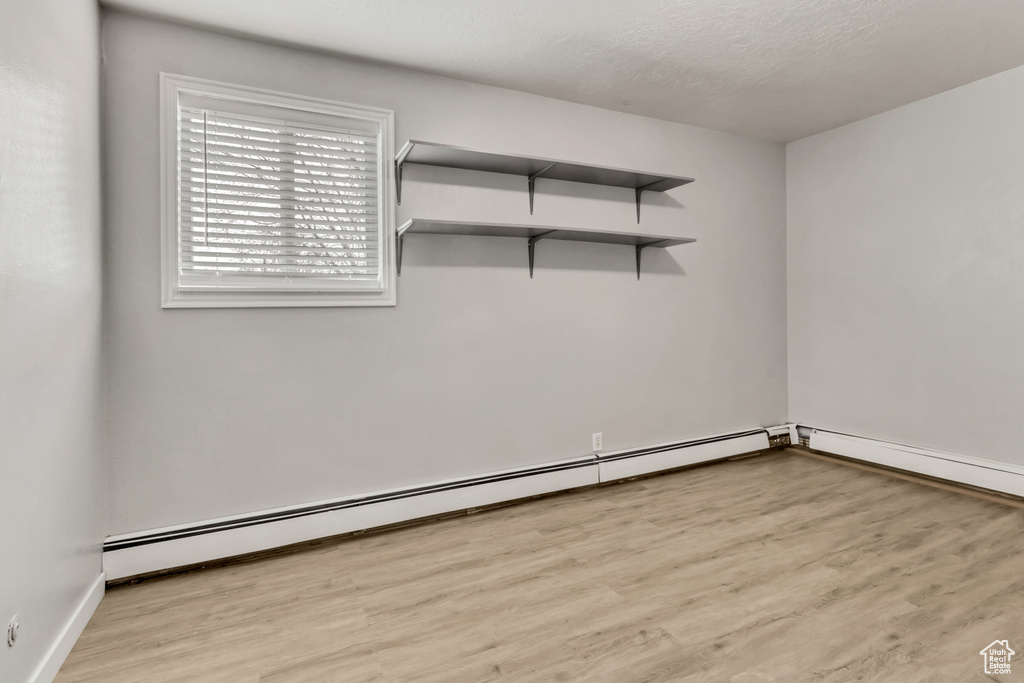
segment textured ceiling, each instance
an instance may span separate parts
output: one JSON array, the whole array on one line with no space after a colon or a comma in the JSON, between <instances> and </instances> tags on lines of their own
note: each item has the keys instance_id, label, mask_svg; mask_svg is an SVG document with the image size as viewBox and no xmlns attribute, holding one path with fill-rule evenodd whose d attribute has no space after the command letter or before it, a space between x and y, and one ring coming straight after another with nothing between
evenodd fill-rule
<instances>
[{"instance_id":1,"label":"textured ceiling","mask_svg":"<svg viewBox=\"0 0 1024 683\"><path fill-rule=\"evenodd\" d=\"M476 82L772 140L792 141L1024 64L1024 0L105 0L104 5Z\"/></svg>"}]
</instances>

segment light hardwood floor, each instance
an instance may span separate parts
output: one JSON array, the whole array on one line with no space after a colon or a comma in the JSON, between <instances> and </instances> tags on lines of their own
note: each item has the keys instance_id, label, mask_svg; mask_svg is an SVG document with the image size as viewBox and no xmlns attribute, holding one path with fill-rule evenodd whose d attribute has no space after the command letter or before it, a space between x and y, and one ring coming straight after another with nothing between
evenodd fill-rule
<instances>
[{"instance_id":1,"label":"light hardwood floor","mask_svg":"<svg viewBox=\"0 0 1024 683\"><path fill-rule=\"evenodd\" d=\"M646 682L947 681L1024 680L1024 661L1017 659L1011 676L984 676L979 650L999 638L1024 654L1024 510L786 451L546 499L384 533L359 536L293 554L111 589L59 674L56 683L101 682L278 683L388 681Z\"/></svg>"}]
</instances>

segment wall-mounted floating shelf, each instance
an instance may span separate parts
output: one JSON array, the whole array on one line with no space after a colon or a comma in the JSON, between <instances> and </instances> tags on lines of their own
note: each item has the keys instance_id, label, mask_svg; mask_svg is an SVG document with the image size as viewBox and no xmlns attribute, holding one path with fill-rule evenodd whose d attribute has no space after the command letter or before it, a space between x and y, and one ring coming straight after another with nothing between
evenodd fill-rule
<instances>
[{"instance_id":1,"label":"wall-mounted floating shelf","mask_svg":"<svg viewBox=\"0 0 1024 683\"><path fill-rule=\"evenodd\" d=\"M656 235L582 228L566 228L546 226L415 219L410 219L396 231L396 250L397 272L401 274L402 255L404 236L409 233L527 238L528 242L529 273L532 279L534 267L534 246L540 239L548 239L629 245L635 248L637 278L639 281L642 250L649 247L660 248L696 242L694 238L682 238L664 235Z\"/></svg>"},{"instance_id":2,"label":"wall-mounted floating shelf","mask_svg":"<svg viewBox=\"0 0 1024 683\"><path fill-rule=\"evenodd\" d=\"M528 185L530 213L533 213L535 180L540 177L576 182L634 189L638 224L640 220L641 194L646 191L663 192L682 185L694 182L694 178L654 174L626 169L607 167L536 157L510 155L481 151L449 145L413 140L408 140L397 154L395 164L397 199L401 205L402 176L404 164L417 164L519 175L526 177Z\"/></svg>"}]
</instances>

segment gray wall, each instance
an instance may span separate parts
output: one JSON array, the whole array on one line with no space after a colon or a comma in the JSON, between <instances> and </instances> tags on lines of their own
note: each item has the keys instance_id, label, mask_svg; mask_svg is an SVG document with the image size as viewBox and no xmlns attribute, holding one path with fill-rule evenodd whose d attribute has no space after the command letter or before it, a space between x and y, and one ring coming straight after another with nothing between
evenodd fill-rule
<instances>
[{"instance_id":1,"label":"gray wall","mask_svg":"<svg viewBox=\"0 0 1024 683\"><path fill-rule=\"evenodd\" d=\"M789 365L790 417L814 426L957 453L1024 464L1021 446L1024 399L1024 139L1021 114L1024 109L1024 66L788 146L789 278Z\"/></svg>"},{"instance_id":2,"label":"gray wall","mask_svg":"<svg viewBox=\"0 0 1024 683\"><path fill-rule=\"evenodd\" d=\"M0 633L14 612L22 617L21 639L13 649L0 639L0 681L27 681L100 571L100 546L104 533L104 468L100 450L101 418L99 151L99 43L98 10L94 0L38 0L5 3L0 24L0 521Z\"/></svg>"},{"instance_id":3,"label":"gray wall","mask_svg":"<svg viewBox=\"0 0 1024 683\"><path fill-rule=\"evenodd\" d=\"M241 39L123 14L107 13L104 22L108 230L110 533L122 533L577 456L589 452L591 432L603 431L607 451L786 421L785 153L782 145ZM695 176L698 182L663 196L646 196L641 230L697 237L698 244L645 253L644 277L636 282L632 249L605 245L539 243L536 277L528 279L524 240L409 237L396 308L160 310L158 73L162 71L393 109L398 145L412 138ZM632 191L539 181L536 214L530 218L523 178L411 168L398 218L441 217L636 229Z\"/></svg>"}]
</instances>

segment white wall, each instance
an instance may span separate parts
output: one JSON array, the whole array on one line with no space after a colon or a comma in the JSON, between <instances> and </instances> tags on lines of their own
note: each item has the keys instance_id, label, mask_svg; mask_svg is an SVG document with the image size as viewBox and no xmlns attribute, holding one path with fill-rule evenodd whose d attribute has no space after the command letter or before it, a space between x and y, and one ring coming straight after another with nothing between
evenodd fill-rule
<instances>
[{"instance_id":1,"label":"white wall","mask_svg":"<svg viewBox=\"0 0 1024 683\"><path fill-rule=\"evenodd\" d=\"M0 521L0 633L15 612L22 618L21 640L11 649L0 638L0 681L16 683L29 679L100 571L100 547L104 533L105 473L100 449L101 417L99 150L99 44L98 10L93 0L38 0L4 3L0 28Z\"/></svg>"},{"instance_id":2,"label":"white wall","mask_svg":"<svg viewBox=\"0 0 1024 683\"><path fill-rule=\"evenodd\" d=\"M1024 66L788 146L789 280L789 385L791 418L814 426L955 453L1024 464L1021 444L1024 409L1024 162Z\"/></svg>"},{"instance_id":3,"label":"white wall","mask_svg":"<svg viewBox=\"0 0 1024 683\"><path fill-rule=\"evenodd\" d=\"M211 33L119 13L107 13L104 22L108 230L110 533L123 533L577 456L589 452L591 431L603 431L608 450L785 422L786 417L785 282L785 156L781 145ZM643 280L636 282L631 248L540 242L535 279L527 277L525 240L410 236L395 309L160 310L157 77L164 71L396 110L397 144L412 138L695 176L698 182L662 196L645 195L643 224L636 228L632 191L539 181L536 215L529 217L523 178L408 168L399 222L413 216L563 224L661 232L698 238L698 244L646 252Z\"/></svg>"}]
</instances>

